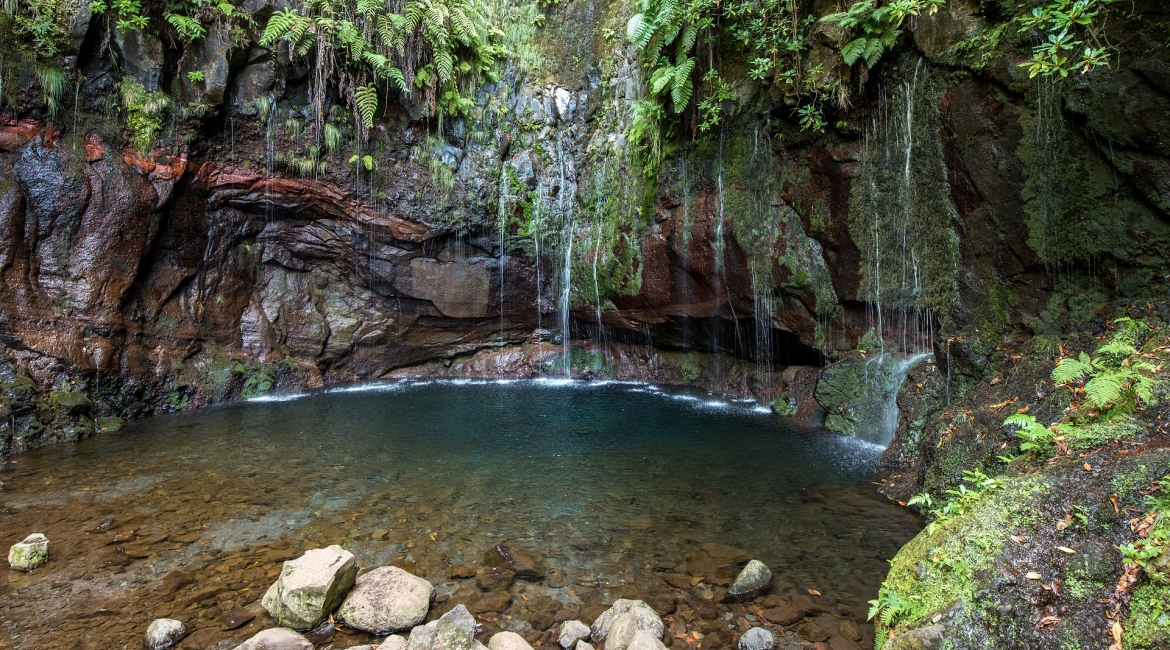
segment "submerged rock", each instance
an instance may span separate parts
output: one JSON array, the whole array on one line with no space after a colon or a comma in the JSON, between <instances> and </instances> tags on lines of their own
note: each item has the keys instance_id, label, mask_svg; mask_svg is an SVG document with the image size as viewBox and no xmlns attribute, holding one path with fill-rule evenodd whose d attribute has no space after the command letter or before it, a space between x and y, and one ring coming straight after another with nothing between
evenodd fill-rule
<instances>
[{"instance_id":1,"label":"submerged rock","mask_svg":"<svg viewBox=\"0 0 1170 650\"><path fill-rule=\"evenodd\" d=\"M648 632L658 639L662 638L664 631L663 623L657 613L642 600L617 599L612 606L598 617L591 627L591 637L594 642L605 642L604 650L626 650L637 632L642 631Z\"/></svg>"},{"instance_id":2,"label":"submerged rock","mask_svg":"<svg viewBox=\"0 0 1170 650\"><path fill-rule=\"evenodd\" d=\"M49 546L49 540L41 533L33 533L20 542L11 547L8 556L8 560L12 569L23 571L31 571L45 564L48 560Z\"/></svg>"},{"instance_id":3,"label":"submerged rock","mask_svg":"<svg viewBox=\"0 0 1170 650\"><path fill-rule=\"evenodd\" d=\"M476 643L474 636L476 631L476 623L474 618L464 606L460 604L436 620L424 625L412 629L407 646L407 650L474 650Z\"/></svg>"},{"instance_id":4,"label":"submerged rock","mask_svg":"<svg viewBox=\"0 0 1170 650\"><path fill-rule=\"evenodd\" d=\"M737 645L739 650L770 650L775 647L776 642L772 633L765 628L757 627L753 627L743 634L740 638Z\"/></svg>"},{"instance_id":5,"label":"submerged rock","mask_svg":"<svg viewBox=\"0 0 1170 650\"><path fill-rule=\"evenodd\" d=\"M589 639L591 632L590 628L582 622L577 620L570 620L563 623L560 629L558 637L559 645L565 650L571 650L576 647L577 643Z\"/></svg>"},{"instance_id":6,"label":"submerged rock","mask_svg":"<svg viewBox=\"0 0 1170 650\"><path fill-rule=\"evenodd\" d=\"M383 634L410 629L424 621L434 595L434 588L430 582L409 573L397 567L379 567L357 578L353 589L345 599L337 613L351 627L375 634Z\"/></svg>"},{"instance_id":7,"label":"submerged rock","mask_svg":"<svg viewBox=\"0 0 1170 650\"><path fill-rule=\"evenodd\" d=\"M507 631L503 631L492 636L487 645L490 650L533 650L532 646L522 637L514 632Z\"/></svg>"},{"instance_id":8,"label":"submerged rock","mask_svg":"<svg viewBox=\"0 0 1170 650\"><path fill-rule=\"evenodd\" d=\"M187 636L187 629L181 621L167 618L161 618L153 621L148 627L145 634L144 645L147 650L163 650L171 647Z\"/></svg>"},{"instance_id":9,"label":"submerged rock","mask_svg":"<svg viewBox=\"0 0 1170 650\"><path fill-rule=\"evenodd\" d=\"M313 650L313 644L293 629L283 628L273 628L262 631L234 648L234 650Z\"/></svg>"},{"instance_id":10,"label":"submerged rock","mask_svg":"<svg viewBox=\"0 0 1170 650\"><path fill-rule=\"evenodd\" d=\"M506 544L498 544L484 554L484 565L492 567L506 568L514 573L516 577L528 579L538 579L543 577L543 572L538 562L531 556Z\"/></svg>"},{"instance_id":11,"label":"submerged rock","mask_svg":"<svg viewBox=\"0 0 1170 650\"><path fill-rule=\"evenodd\" d=\"M280 625L301 630L310 629L323 620L334 610L354 584L357 568L353 554L333 544L325 549L310 550L299 558L285 562L280 576L264 595L262 604Z\"/></svg>"},{"instance_id":12,"label":"submerged rock","mask_svg":"<svg viewBox=\"0 0 1170 650\"><path fill-rule=\"evenodd\" d=\"M765 564L753 558L738 575L730 588L728 593L731 597L742 600L753 598L767 591L771 585L772 573Z\"/></svg>"}]
</instances>

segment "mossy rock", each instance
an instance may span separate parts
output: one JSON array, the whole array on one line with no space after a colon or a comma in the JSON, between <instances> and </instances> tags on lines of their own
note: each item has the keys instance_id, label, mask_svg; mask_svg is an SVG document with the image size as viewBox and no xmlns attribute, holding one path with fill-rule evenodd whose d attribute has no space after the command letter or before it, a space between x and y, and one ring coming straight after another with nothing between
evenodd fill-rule
<instances>
[{"instance_id":1,"label":"mossy rock","mask_svg":"<svg viewBox=\"0 0 1170 650\"><path fill-rule=\"evenodd\" d=\"M116 432L121 430L124 424L124 420L122 418L114 416L98 417L95 422L97 429L101 431L112 432Z\"/></svg>"},{"instance_id":2,"label":"mossy rock","mask_svg":"<svg viewBox=\"0 0 1170 650\"><path fill-rule=\"evenodd\" d=\"M50 402L53 407L61 412L69 414L75 414L87 411L92 405L91 401L87 396L79 392L63 391L53 391L50 396Z\"/></svg>"},{"instance_id":3,"label":"mossy rock","mask_svg":"<svg viewBox=\"0 0 1170 650\"><path fill-rule=\"evenodd\" d=\"M789 392L785 392L773 401L770 406L777 415L786 417L795 415L797 412L797 406L796 401Z\"/></svg>"}]
</instances>

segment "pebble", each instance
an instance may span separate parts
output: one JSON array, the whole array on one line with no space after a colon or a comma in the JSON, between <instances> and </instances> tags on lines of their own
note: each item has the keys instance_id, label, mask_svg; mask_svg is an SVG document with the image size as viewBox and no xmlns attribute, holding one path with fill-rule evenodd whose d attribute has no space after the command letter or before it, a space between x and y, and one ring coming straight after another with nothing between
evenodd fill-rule
<instances>
[{"instance_id":1,"label":"pebble","mask_svg":"<svg viewBox=\"0 0 1170 650\"><path fill-rule=\"evenodd\" d=\"M769 568L763 563L753 558L737 576L728 592L731 597L741 600L747 600L762 594L770 588L773 576Z\"/></svg>"},{"instance_id":2,"label":"pebble","mask_svg":"<svg viewBox=\"0 0 1170 650\"><path fill-rule=\"evenodd\" d=\"M743 634L738 641L737 646L739 650L772 650L776 644L775 638L771 632L764 628L758 627L753 627Z\"/></svg>"}]
</instances>

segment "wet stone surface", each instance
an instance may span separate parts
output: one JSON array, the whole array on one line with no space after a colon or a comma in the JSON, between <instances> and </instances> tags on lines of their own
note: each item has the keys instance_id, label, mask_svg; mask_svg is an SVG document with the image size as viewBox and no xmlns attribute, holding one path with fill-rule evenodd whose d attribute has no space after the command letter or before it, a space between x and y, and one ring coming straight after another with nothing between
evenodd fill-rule
<instances>
[{"instance_id":1,"label":"wet stone surface","mask_svg":"<svg viewBox=\"0 0 1170 650\"><path fill-rule=\"evenodd\" d=\"M280 402L252 403L130 423L119 433L17 455L1 468L0 541L7 547L36 530L53 540L49 562L32 573L8 571L0 579L0 634L9 648L48 648L69 637L76 648L140 649L147 626L158 617L179 620L189 632L177 649L231 648L275 623L259 603L287 560L335 543L353 553L362 571L393 564L430 581L437 591L427 622L464 603L479 621L481 642L500 630L514 631L536 648L557 647L561 624L574 619L590 624L618 598L642 599L662 617L670 648L732 648L747 629L763 626L774 634L777 648L815 648L802 629L830 648L872 648L872 627L865 624L866 600L873 598L895 552L922 525L909 512L881 498L870 483L878 450L854 441L796 428L743 404L718 402L706 396L670 394L646 385L454 382L363 387ZM753 557L767 564L774 574L771 590L744 603L728 597L727 588ZM305 635L318 647L342 648L381 640L332 621ZM483 566L502 543L512 550L512 566Z\"/></svg>"}]
</instances>

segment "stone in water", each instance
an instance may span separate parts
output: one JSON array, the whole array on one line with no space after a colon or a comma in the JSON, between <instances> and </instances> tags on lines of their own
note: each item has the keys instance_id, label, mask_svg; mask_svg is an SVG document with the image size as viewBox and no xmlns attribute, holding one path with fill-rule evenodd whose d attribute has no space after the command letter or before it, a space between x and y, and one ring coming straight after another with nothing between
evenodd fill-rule
<instances>
[{"instance_id":1,"label":"stone in water","mask_svg":"<svg viewBox=\"0 0 1170 650\"><path fill-rule=\"evenodd\" d=\"M31 571L47 563L49 550L49 540L41 533L33 533L20 542L10 548L8 559L11 568L22 571Z\"/></svg>"},{"instance_id":2,"label":"stone in water","mask_svg":"<svg viewBox=\"0 0 1170 650\"><path fill-rule=\"evenodd\" d=\"M354 588L345 599L338 613L348 625L357 629L379 635L397 631L407 630L421 624L425 619L435 592L432 584L397 567L379 567L357 578Z\"/></svg>"},{"instance_id":3,"label":"stone in water","mask_svg":"<svg viewBox=\"0 0 1170 650\"><path fill-rule=\"evenodd\" d=\"M280 576L264 595L262 603L279 625L300 630L311 629L327 617L340 603L354 583L357 571L357 567L353 554L336 545L322 549L310 550L299 558L285 562Z\"/></svg>"},{"instance_id":4,"label":"stone in water","mask_svg":"<svg viewBox=\"0 0 1170 650\"><path fill-rule=\"evenodd\" d=\"M163 650L176 644L187 635L187 630L182 622L175 619L161 618L155 620L149 625L145 634L144 643L147 650Z\"/></svg>"}]
</instances>

